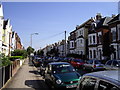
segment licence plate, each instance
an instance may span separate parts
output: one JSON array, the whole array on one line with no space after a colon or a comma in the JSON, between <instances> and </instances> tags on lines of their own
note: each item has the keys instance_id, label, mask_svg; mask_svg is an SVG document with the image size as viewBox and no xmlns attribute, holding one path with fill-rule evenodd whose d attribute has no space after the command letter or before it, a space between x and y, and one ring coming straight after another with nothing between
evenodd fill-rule
<instances>
[{"instance_id":1,"label":"licence plate","mask_svg":"<svg viewBox=\"0 0 120 90\"><path fill-rule=\"evenodd\" d=\"M67 85L66 88L72 88L77 87L77 85Z\"/></svg>"}]
</instances>

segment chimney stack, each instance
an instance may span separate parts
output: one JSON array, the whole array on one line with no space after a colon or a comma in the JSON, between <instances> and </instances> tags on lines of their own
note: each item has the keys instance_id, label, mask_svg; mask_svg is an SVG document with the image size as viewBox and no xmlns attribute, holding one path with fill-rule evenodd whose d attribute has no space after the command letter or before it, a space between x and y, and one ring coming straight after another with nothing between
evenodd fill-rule
<instances>
[{"instance_id":1,"label":"chimney stack","mask_svg":"<svg viewBox=\"0 0 120 90\"><path fill-rule=\"evenodd\" d=\"M101 13L97 13L96 18L96 20L100 20L102 18Z\"/></svg>"}]
</instances>

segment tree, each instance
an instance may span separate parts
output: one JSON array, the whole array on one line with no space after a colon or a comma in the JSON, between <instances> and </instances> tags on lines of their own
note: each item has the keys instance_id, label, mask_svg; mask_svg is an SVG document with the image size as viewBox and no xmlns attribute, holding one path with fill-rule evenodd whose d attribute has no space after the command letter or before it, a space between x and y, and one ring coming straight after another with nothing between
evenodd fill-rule
<instances>
[{"instance_id":1,"label":"tree","mask_svg":"<svg viewBox=\"0 0 120 90\"><path fill-rule=\"evenodd\" d=\"M55 48L54 48L50 50L49 54L52 56L59 56L59 50Z\"/></svg>"},{"instance_id":2,"label":"tree","mask_svg":"<svg viewBox=\"0 0 120 90\"><path fill-rule=\"evenodd\" d=\"M113 46L110 46L110 41L109 36L110 38L110 33L108 32L104 34L103 39L103 56L107 58L109 60L110 59L110 55L113 53L114 53L115 50Z\"/></svg>"},{"instance_id":3,"label":"tree","mask_svg":"<svg viewBox=\"0 0 120 90\"><path fill-rule=\"evenodd\" d=\"M0 66L7 66L12 64L12 63L9 59L9 58L4 55L5 54L0 54Z\"/></svg>"},{"instance_id":4,"label":"tree","mask_svg":"<svg viewBox=\"0 0 120 90\"><path fill-rule=\"evenodd\" d=\"M34 53L34 48L33 48L29 46L27 49L27 52L30 57L31 52L32 53Z\"/></svg>"},{"instance_id":5,"label":"tree","mask_svg":"<svg viewBox=\"0 0 120 90\"><path fill-rule=\"evenodd\" d=\"M37 55L44 56L44 51L42 50L38 50L37 53Z\"/></svg>"},{"instance_id":6,"label":"tree","mask_svg":"<svg viewBox=\"0 0 120 90\"><path fill-rule=\"evenodd\" d=\"M35 50L34 55L37 55L37 51L36 52Z\"/></svg>"}]
</instances>

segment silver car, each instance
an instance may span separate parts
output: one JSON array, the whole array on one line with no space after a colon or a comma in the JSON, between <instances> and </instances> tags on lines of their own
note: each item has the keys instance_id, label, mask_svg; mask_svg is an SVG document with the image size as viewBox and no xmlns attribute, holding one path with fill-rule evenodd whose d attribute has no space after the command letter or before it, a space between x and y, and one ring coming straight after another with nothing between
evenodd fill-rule
<instances>
[{"instance_id":1,"label":"silver car","mask_svg":"<svg viewBox=\"0 0 120 90\"><path fill-rule=\"evenodd\" d=\"M106 62L104 67L105 67L106 70L119 69L120 69L120 60L110 60Z\"/></svg>"},{"instance_id":2,"label":"silver car","mask_svg":"<svg viewBox=\"0 0 120 90\"><path fill-rule=\"evenodd\" d=\"M100 60L89 60L83 65L83 69L88 69L92 71L97 70L104 70L104 64L102 64Z\"/></svg>"},{"instance_id":3,"label":"silver car","mask_svg":"<svg viewBox=\"0 0 120 90\"><path fill-rule=\"evenodd\" d=\"M120 69L119 71L117 70L110 70L108 71L103 71L95 72L83 75L81 79L80 80L79 85L77 89L78 90L120 90Z\"/></svg>"}]
</instances>

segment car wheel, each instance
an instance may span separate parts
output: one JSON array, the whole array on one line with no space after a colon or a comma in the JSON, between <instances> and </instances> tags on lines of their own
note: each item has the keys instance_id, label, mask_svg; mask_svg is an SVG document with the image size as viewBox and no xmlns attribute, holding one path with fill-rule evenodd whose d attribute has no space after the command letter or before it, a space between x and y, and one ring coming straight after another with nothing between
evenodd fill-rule
<instances>
[{"instance_id":1,"label":"car wheel","mask_svg":"<svg viewBox=\"0 0 120 90\"><path fill-rule=\"evenodd\" d=\"M46 78L45 81L46 85L48 82L48 80Z\"/></svg>"},{"instance_id":2,"label":"car wheel","mask_svg":"<svg viewBox=\"0 0 120 90\"><path fill-rule=\"evenodd\" d=\"M87 68L83 67L83 71L84 70Z\"/></svg>"},{"instance_id":3,"label":"car wheel","mask_svg":"<svg viewBox=\"0 0 120 90\"><path fill-rule=\"evenodd\" d=\"M93 72L94 70L92 67L91 71Z\"/></svg>"}]
</instances>

